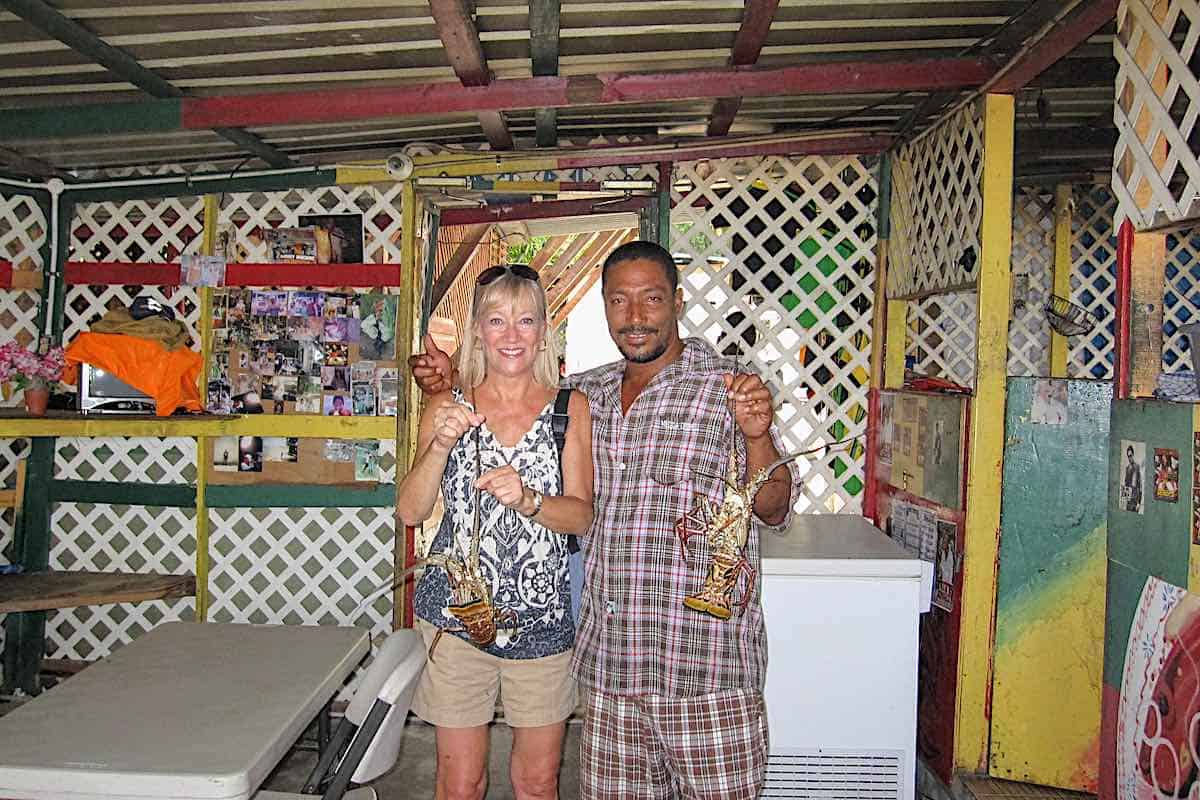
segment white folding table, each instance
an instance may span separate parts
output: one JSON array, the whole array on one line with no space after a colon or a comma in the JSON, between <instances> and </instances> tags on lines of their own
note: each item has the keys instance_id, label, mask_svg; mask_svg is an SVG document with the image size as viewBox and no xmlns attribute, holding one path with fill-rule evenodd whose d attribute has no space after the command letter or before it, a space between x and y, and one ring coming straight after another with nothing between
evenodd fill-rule
<instances>
[{"instance_id":1,"label":"white folding table","mask_svg":"<svg viewBox=\"0 0 1200 800\"><path fill-rule=\"evenodd\" d=\"M355 628L318 626L268 626L183 622L163 624L51 690L0 718L0 797L16 800L248 800L369 650L368 632Z\"/></svg>"}]
</instances>

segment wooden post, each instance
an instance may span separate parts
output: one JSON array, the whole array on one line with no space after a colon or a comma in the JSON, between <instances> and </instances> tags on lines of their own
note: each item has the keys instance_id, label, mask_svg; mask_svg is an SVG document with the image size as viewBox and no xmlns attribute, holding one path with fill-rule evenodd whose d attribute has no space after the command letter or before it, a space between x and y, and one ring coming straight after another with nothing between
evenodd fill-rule
<instances>
[{"instance_id":1,"label":"wooden post","mask_svg":"<svg viewBox=\"0 0 1200 800\"><path fill-rule=\"evenodd\" d=\"M209 548L210 528L206 495L211 459L209 453L209 437L199 435L196 440L196 452L197 456L195 524L196 528L196 552L195 573L196 583L195 606L195 620L201 622L206 621L210 598L208 582L210 569ZM212 354L212 333L213 291L211 287L200 287L199 292L201 304L200 326L202 364L199 389L202 402L207 402L208 372ZM204 205L202 254L210 256L215 253L219 211L219 196L211 194L204 196Z\"/></svg>"},{"instance_id":2,"label":"wooden post","mask_svg":"<svg viewBox=\"0 0 1200 800\"><path fill-rule=\"evenodd\" d=\"M1065 299L1070 299L1071 243L1073 211L1073 185L1064 183L1056 186L1055 191L1054 222L1054 257L1052 277L1052 293ZM1058 378L1066 378L1069 356L1068 338L1051 329L1050 376Z\"/></svg>"},{"instance_id":3,"label":"wooden post","mask_svg":"<svg viewBox=\"0 0 1200 800\"><path fill-rule=\"evenodd\" d=\"M868 419L864 468L865 480L864 515L878 524L876 458L878 446L878 429L880 413L880 391L884 386L884 367L887 344L888 305L886 295L887 271L887 250L890 231L891 175L891 154L886 152L881 155L878 170L878 184L876 234L877 240L868 396ZM903 350L903 338L899 349Z\"/></svg>"},{"instance_id":4,"label":"wooden post","mask_svg":"<svg viewBox=\"0 0 1200 800\"><path fill-rule=\"evenodd\" d=\"M417 272L419 257L417 250L417 229L420 218L420 205L412 179L403 183L401 199L401 282L397 314L396 357L402 365L413 352L415 333L418 329L416 315L421 307L418 298ZM396 423L397 491L402 477L415 456L416 436L420 411L420 395L415 383L410 379L404 389L399 393ZM397 575L414 561L414 537L412 528L398 526L394 548L394 570ZM411 580L395 587L393 594L393 628L411 626Z\"/></svg>"},{"instance_id":5,"label":"wooden post","mask_svg":"<svg viewBox=\"0 0 1200 800\"><path fill-rule=\"evenodd\" d=\"M984 115L981 254L978 282L978 324L976 336L976 381L970 426L963 577L954 763L957 769L976 773L986 769L989 734L991 670L999 535L1007 369L1008 326L1011 307L1011 274L1014 96L989 94L984 97Z\"/></svg>"}]
</instances>

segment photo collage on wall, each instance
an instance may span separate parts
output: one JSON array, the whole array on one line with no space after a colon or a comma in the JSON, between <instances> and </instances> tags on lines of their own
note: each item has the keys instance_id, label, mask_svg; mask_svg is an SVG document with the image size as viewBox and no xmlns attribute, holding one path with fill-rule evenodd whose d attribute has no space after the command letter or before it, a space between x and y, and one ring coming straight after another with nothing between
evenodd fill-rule
<instances>
[{"instance_id":1,"label":"photo collage on wall","mask_svg":"<svg viewBox=\"0 0 1200 800\"><path fill-rule=\"evenodd\" d=\"M208 411L215 413L317 414L331 416L392 416L396 415L399 377L395 347L397 299L394 295L272 290L227 289L213 292L213 336L207 399Z\"/></svg>"}]
</instances>

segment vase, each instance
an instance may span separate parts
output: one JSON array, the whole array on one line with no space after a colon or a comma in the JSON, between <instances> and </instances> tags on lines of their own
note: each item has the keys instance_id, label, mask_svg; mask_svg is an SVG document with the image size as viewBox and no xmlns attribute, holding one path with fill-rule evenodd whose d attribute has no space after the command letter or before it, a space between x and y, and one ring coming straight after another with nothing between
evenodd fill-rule
<instances>
[{"instance_id":1,"label":"vase","mask_svg":"<svg viewBox=\"0 0 1200 800\"><path fill-rule=\"evenodd\" d=\"M24 400L27 411L31 416L45 416L49 398L49 388L46 386L29 386L24 391Z\"/></svg>"}]
</instances>

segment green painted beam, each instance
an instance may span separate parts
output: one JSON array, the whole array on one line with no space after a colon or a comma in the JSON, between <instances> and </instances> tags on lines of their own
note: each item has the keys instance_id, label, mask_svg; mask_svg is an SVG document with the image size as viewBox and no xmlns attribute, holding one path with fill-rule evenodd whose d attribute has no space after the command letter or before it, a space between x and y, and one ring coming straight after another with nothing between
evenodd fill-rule
<instances>
[{"instance_id":1,"label":"green painted beam","mask_svg":"<svg viewBox=\"0 0 1200 800\"><path fill-rule=\"evenodd\" d=\"M183 484L157 484L149 483L77 480L56 480L50 483L49 494L51 502L76 502L123 505L144 505L168 507L195 508L196 490L194 486Z\"/></svg>"},{"instance_id":2,"label":"green painted beam","mask_svg":"<svg viewBox=\"0 0 1200 800\"><path fill-rule=\"evenodd\" d=\"M424 280L422 286L422 300L420 334L423 338L428 332L430 319L432 315L432 306L433 290L437 268L437 246L440 229L440 210L433 205L430 223L430 230L427 235L427 239L430 243L427 248L427 256L424 268Z\"/></svg>"},{"instance_id":3,"label":"green painted beam","mask_svg":"<svg viewBox=\"0 0 1200 800\"><path fill-rule=\"evenodd\" d=\"M890 151L885 151L880 156L878 167L877 225L877 239L886 240L890 238L890 211L892 188L892 156Z\"/></svg>"},{"instance_id":4,"label":"green painted beam","mask_svg":"<svg viewBox=\"0 0 1200 800\"><path fill-rule=\"evenodd\" d=\"M66 108L56 107L21 109L7 109L0 117L0 141L15 142L40 139L127 133L151 133L174 132L182 130L182 100L173 98L136 102L93 104Z\"/></svg>"},{"instance_id":5,"label":"green painted beam","mask_svg":"<svg viewBox=\"0 0 1200 800\"><path fill-rule=\"evenodd\" d=\"M241 177L206 174L202 180L195 176L162 182L144 181L132 181L115 186L68 188L62 196L76 202L123 201L156 198L188 196L225 192L282 191L300 188L315 188L337 185L337 169L314 168L273 174Z\"/></svg>"},{"instance_id":6,"label":"green painted beam","mask_svg":"<svg viewBox=\"0 0 1200 800\"><path fill-rule=\"evenodd\" d=\"M561 0L532 0L529 4L529 16L531 68L534 77L557 76L559 71ZM557 122L557 109L551 108L535 109L536 143L537 147L556 147L558 143Z\"/></svg>"},{"instance_id":7,"label":"green painted beam","mask_svg":"<svg viewBox=\"0 0 1200 800\"><path fill-rule=\"evenodd\" d=\"M51 535L49 485L53 479L53 464L56 439L47 437L33 438L27 463L23 509L17 519L13 547L13 563L23 566L26 571L42 571L48 569ZM4 691L9 694L17 688L34 695L39 691L38 676L44 651L46 612L10 613L5 620Z\"/></svg>"},{"instance_id":8,"label":"green painted beam","mask_svg":"<svg viewBox=\"0 0 1200 800\"><path fill-rule=\"evenodd\" d=\"M363 489L345 485L276 484L233 485L208 484L206 495L206 501L209 508L269 507L389 507L395 505L395 486L391 484L378 484L375 488Z\"/></svg>"},{"instance_id":9,"label":"green painted beam","mask_svg":"<svg viewBox=\"0 0 1200 800\"><path fill-rule=\"evenodd\" d=\"M65 312L67 285L63 276L64 266L69 258L72 226L75 213L75 202L64 195L59 196L56 269L57 277L50 297L43 293L43 304L50 303L52 340L54 344L63 343L63 335L65 328ZM44 286L48 285L50 277L48 270L44 269ZM51 221L51 216L47 215L47 221Z\"/></svg>"}]
</instances>

